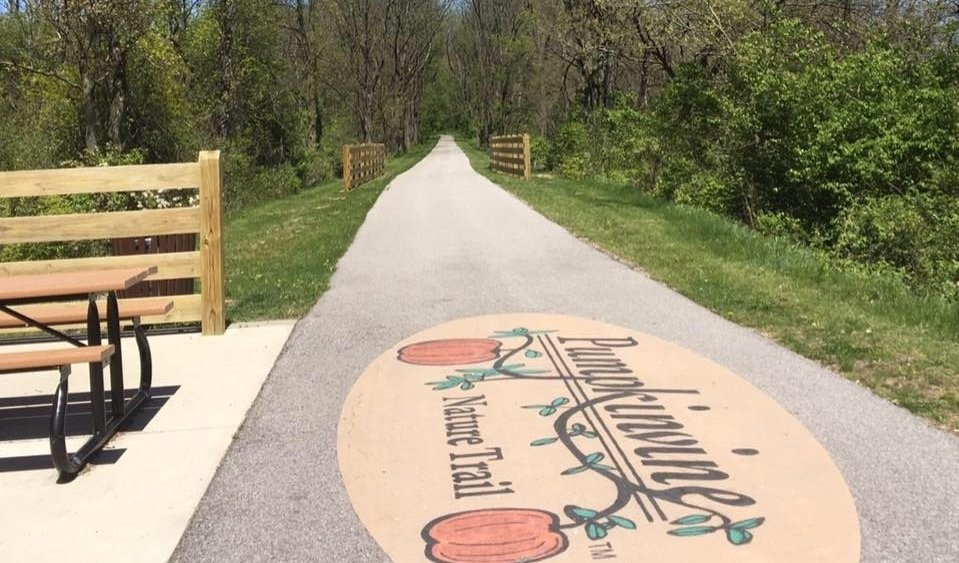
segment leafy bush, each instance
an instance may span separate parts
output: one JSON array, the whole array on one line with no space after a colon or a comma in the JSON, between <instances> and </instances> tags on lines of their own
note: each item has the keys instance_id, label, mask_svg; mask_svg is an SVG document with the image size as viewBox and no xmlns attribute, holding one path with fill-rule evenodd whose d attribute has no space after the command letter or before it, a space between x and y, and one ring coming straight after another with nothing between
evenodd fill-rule
<instances>
[{"instance_id":1,"label":"leafy bush","mask_svg":"<svg viewBox=\"0 0 959 563\"><path fill-rule=\"evenodd\" d=\"M304 185L297 168L290 164L282 164L270 167L256 166L250 156L245 151L227 151L225 159L225 207L229 210L234 210L244 206L274 198L297 193Z\"/></svg>"},{"instance_id":2,"label":"leafy bush","mask_svg":"<svg viewBox=\"0 0 959 563\"><path fill-rule=\"evenodd\" d=\"M853 204L844 211L837 224L838 233L835 250L842 255L859 261L885 263L902 271L913 284L955 296L959 293L959 207L959 201L950 197L917 195L903 196L883 196L868 198Z\"/></svg>"},{"instance_id":3,"label":"leafy bush","mask_svg":"<svg viewBox=\"0 0 959 563\"><path fill-rule=\"evenodd\" d=\"M744 36L735 45L727 66L712 71L702 64L681 64L649 110L622 98L615 107L574 114L553 139L553 160L559 173L575 178L598 176L631 183L658 197L729 215L770 234L834 250L836 254L869 264L899 269L914 286L957 294L957 204L959 183L959 48L907 49L878 37L854 53L833 48L823 34L795 20L784 19Z\"/></svg>"},{"instance_id":4,"label":"leafy bush","mask_svg":"<svg viewBox=\"0 0 959 563\"><path fill-rule=\"evenodd\" d=\"M550 142L546 137L535 135L530 139L531 164L533 171L542 172L552 168L552 146Z\"/></svg>"},{"instance_id":5,"label":"leafy bush","mask_svg":"<svg viewBox=\"0 0 959 563\"><path fill-rule=\"evenodd\" d=\"M711 170L701 170L692 174L687 181L678 186L672 197L676 202L720 213L728 213L736 204L736 191L731 182Z\"/></svg>"},{"instance_id":6,"label":"leafy bush","mask_svg":"<svg viewBox=\"0 0 959 563\"><path fill-rule=\"evenodd\" d=\"M776 213L766 212L761 212L756 215L755 222L755 228L760 232L770 236L778 237L800 242L809 242L810 240L808 231L801 221L793 217L781 212Z\"/></svg>"},{"instance_id":7,"label":"leafy bush","mask_svg":"<svg viewBox=\"0 0 959 563\"><path fill-rule=\"evenodd\" d=\"M566 122L559 130L553 143L554 151L554 160L557 169L561 174L573 178L584 178L596 172L591 163L590 144L589 132L586 124L581 117L575 117Z\"/></svg>"}]
</instances>

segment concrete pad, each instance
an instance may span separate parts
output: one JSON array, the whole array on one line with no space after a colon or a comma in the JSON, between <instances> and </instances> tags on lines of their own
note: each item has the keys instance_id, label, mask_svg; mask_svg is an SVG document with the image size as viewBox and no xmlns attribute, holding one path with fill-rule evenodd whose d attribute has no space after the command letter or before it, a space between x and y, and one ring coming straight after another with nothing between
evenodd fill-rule
<instances>
[{"instance_id":1,"label":"concrete pad","mask_svg":"<svg viewBox=\"0 0 959 563\"><path fill-rule=\"evenodd\" d=\"M161 562L168 559L287 339L295 323L289 322L233 327L220 337L205 337L195 334L151 336L154 364L154 400L130 420L129 429L116 435L101 455L71 483L56 485L56 473L48 461L49 451L45 431L50 408L44 397L54 391L58 375L52 372L0 376L0 487L3 509L0 513L0 552L4 561L59 562L70 554L78 561ZM126 389L135 388L139 377L136 349L132 339L125 339L123 346ZM71 394L88 392L88 373L84 366L75 366L70 381ZM51 346L49 344L5 347L3 351ZM42 462L45 468L11 470L18 464L28 467ZM67 444L74 449L85 437L70 437ZM71 404L70 413L84 414L86 408Z\"/></svg>"}]
</instances>

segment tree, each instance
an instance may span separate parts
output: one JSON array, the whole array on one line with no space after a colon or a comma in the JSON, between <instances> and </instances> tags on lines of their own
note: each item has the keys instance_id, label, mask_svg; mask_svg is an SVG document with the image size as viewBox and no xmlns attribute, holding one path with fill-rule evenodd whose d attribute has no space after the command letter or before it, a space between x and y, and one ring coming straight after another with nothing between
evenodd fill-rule
<instances>
[{"instance_id":1,"label":"tree","mask_svg":"<svg viewBox=\"0 0 959 563\"><path fill-rule=\"evenodd\" d=\"M525 0L468 0L460 9L448 41L448 60L454 76L458 78L461 97L476 124L478 139L485 146L492 134L504 131L522 116L529 102L523 89L529 77L531 52L530 17Z\"/></svg>"}]
</instances>

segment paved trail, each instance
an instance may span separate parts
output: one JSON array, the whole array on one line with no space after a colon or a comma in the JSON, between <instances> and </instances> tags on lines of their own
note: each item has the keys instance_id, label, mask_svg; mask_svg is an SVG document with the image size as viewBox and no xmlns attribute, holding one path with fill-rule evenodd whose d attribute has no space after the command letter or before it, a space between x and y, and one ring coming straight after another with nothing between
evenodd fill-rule
<instances>
[{"instance_id":1,"label":"paved trail","mask_svg":"<svg viewBox=\"0 0 959 563\"><path fill-rule=\"evenodd\" d=\"M678 343L731 369L779 401L811 430L833 457L855 497L861 520L863 562L959 561L959 441L821 367L719 317L584 244L472 170L467 159L450 138L444 138L427 158L394 181L378 201L334 275L331 288L299 323L184 536L173 561L194 563L204 561L282 561L369 562L388 561L353 513L340 479L335 454L336 426L342 402L363 368L389 346L413 333L458 317L507 312L551 312L594 318L638 330Z\"/></svg>"}]
</instances>

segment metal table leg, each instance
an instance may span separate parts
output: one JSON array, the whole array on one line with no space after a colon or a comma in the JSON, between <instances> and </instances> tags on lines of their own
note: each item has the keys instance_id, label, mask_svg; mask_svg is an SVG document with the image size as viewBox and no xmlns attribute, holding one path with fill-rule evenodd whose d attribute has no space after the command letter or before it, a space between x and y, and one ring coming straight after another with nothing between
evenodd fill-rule
<instances>
[{"instance_id":1,"label":"metal table leg","mask_svg":"<svg viewBox=\"0 0 959 563\"><path fill-rule=\"evenodd\" d=\"M110 363L111 399L111 410L112 418L119 418L124 416L124 392L123 369L119 313L116 293L112 291L107 294L107 320L108 342L114 346L114 353Z\"/></svg>"},{"instance_id":2,"label":"metal table leg","mask_svg":"<svg viewBox=\"0 0 959 563\"><path fill-rule=\"evenodd\" d=\"M102 364L92 363L89 366L91 397L91 404L93 419L92 427L94 436L102 435L105 429L104 386ZM89 298L87 328L87 344L93 346L101 345L101 328L98 308L96 302L96 294L90 294Z\"/></svg>"}]
</instances>

